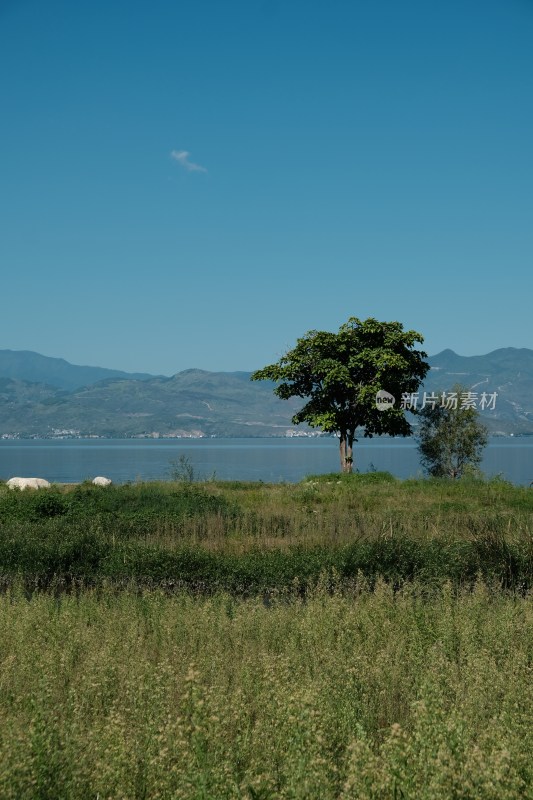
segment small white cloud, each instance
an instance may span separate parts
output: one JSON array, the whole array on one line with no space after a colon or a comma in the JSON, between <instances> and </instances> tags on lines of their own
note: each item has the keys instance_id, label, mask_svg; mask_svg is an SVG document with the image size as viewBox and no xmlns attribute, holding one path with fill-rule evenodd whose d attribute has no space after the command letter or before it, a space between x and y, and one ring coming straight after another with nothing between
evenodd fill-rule
<instances>
[{"instance_id":1,"label":"small white cloud","mask_svg":"<svg viewBox=\"0 0 533 800\"><path fill-rule=\"evenodd\" d=\"M200 172L207 173L207 169L204 167L189 160L190 152L182 150L180 151L173 150L170 155L172 159L176 161L179 164L186 170L190 172Z\"/></svg>"}]
</instances>

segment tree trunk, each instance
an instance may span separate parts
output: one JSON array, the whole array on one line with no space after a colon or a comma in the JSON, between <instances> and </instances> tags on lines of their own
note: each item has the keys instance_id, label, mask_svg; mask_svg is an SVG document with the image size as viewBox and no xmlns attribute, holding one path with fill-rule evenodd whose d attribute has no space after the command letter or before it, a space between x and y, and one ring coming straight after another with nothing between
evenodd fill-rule
<instances>
[{"instance_id":1,"label":"tree trunk","mask_svg":"<svg viewBox=\"0 0 533 800\"><path fill-rule=\"evenodd\" d=\"M352 473L353 467L353 443L354 437L353 432L348 432L347 437L346 458L347 468L345 472Z\"/></svg>"},{"instance_id":2,"label":"tree trunk","mask_svg":"<svg viewBox=\"0 0 533 800\"><path fill-rule=\"evenodd\" d=\"M352 472L352 457L353 435L352 433L341 431L339 435L340 445L340 461L341 471L348 474Z\"/></svg>"},{"instance_id":3,"label":"tree trunk","mask_svg":"<svg viewBox=\"0 0 533 800\"><path fill-rule=\"evenodd\" d=\"M340 447L340 467L342 472L346 471L345 470L345 466L346 444L346 439L345 434L341 432L339 435Z\"/></svg>"}]
</instances>

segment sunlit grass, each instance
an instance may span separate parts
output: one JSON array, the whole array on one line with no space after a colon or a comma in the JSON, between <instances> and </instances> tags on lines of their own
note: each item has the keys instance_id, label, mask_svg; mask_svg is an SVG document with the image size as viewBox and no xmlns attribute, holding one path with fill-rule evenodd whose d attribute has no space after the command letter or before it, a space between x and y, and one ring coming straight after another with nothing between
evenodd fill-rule
<instances>
[{"instance_id":1,"label":"sunlit grass","mask_svg":"<svg viewBox=\"0 0 533 800\"><path fill-rule=\"evenodd\" d=\"M204 800L247 799L429 800L533 798L533 596L533 492L498 481L398 481L385 473L315 476L295 485L166 482L100 489L86 485L19 494L0 486L0 796L9 800L196 798Z\"/></svg>"},{"instance_id":2,"label":"sunlit grass","mask_svg":"<svg viewBox=\"0 0 533 800\"><path fill-rule=\"evenodd\" d=\"M533 491L497 481L397 481L386 472L347 476L316 476L296 485L272 485L216 482L188 483L173 482L119 486L104 489L88 485L61 487L36 492L12 492L0 485L0 577L8 581L20 573L43 585L58 576L84 577L90 580L136 578L141 586L176 579L178 583L243 592L262 591L290 584L293 579L313 583L322 569L334 568L350 581L360 570L372 581L381 575L394 583L415 579L472 582L478 574L507 588L525 589L533 585Z\"/></svg>"},{"instance_id":3,"label":"sunlit grass","mask_svg":"<svg viewBox=\"0 0 533 800\"><path fill-rule=\"evenodd\" d=\"M201 600L182 593L169 598L160 592L83 591L80 597L38 594L29 603L17 586L0 597L0 797L10 800L41 798L283 798L412 798L418 800L531 797L533 737L533 598L493 592L479 581L472 592L453 590L450 584L428 594L427 587L412 584L395 593L382 582L371 592L362 578L350 595L319 586L305 601L273 602L267 609L261 600L238 601L223 593Z\"/></svg>"}]
</instances>

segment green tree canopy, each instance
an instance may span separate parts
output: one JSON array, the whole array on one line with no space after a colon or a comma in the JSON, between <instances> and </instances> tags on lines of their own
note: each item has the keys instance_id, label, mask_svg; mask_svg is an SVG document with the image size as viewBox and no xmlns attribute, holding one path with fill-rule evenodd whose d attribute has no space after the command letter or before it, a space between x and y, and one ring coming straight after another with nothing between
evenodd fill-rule
<instances>
[{"instance_id":1,"label":"green tree canopy","mask_svg":"<svg viewBox=\"0 0 533 800\"><path fill-rule=\"evenodd\" d=\"M454 385L452 392L440 393L444 401L434 407L429 405L420 410L419 415L421 423L418 435L418 447L422 464L428 473L435 477L450 477L454 479L461 476L467 468L477 467L482 459L482 451L488 440L488 432L486 426L480 422L479 413L475 407L463 407L463 400L468 394L468 389L460 385Z\"/></svg>"},{"instance_id":2,"label":"green tree canopy","mask_svg":"<svg viewBox=\"0 0 533 800\"><path fill-rule=\"evenodd\" d=\"M278 384L274 390L279 397L285 399L296 396L306 399L305 406L291 418L294 424L305 422L326 432L337 433L340 443L341 470L352 472L352 451L356 428L363 428L365 437L381 434L408 436L413 432L399 401L403 393L415 393L430 367L423 359L428 355L413 348L416 342L423 342L422 336L414 330L404 331L401 322L381 322L373 318L363 321L351 316L340 328L338 333L311 330L298 340L296 345L277 362L253 373L251 380L272 380ZM393 395L396 401L393 406L380 411L376 404L376 395L381 389Z\"/></svg>"}]
</instances>

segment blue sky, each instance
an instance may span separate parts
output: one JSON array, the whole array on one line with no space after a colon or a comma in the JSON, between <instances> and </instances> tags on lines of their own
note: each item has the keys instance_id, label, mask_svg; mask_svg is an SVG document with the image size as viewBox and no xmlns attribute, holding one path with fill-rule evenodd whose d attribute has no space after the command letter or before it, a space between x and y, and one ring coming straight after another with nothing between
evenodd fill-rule
<instances>
[{"instance_id":1,"label":"blue sky","mask_svg":"<svg viewBox=\"0 0 533 800\"><path fill-rule=\"evenodd\" d=\"M335 330L351 316L396 320L422 333L430 355L449 347L466 356L508 346L533 348L533 0L348 0L198 0L194 2L121 0L0 0L0 64L1 98L0 155L1 283L0 348L29 349L79 363L168 374L191 367L213 370L253 370L278 359L307 329Z\"/></svg>"}]
</instances>

